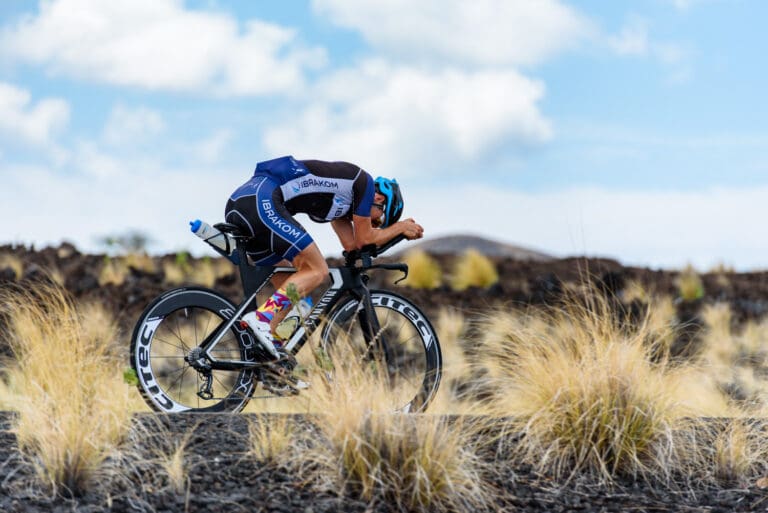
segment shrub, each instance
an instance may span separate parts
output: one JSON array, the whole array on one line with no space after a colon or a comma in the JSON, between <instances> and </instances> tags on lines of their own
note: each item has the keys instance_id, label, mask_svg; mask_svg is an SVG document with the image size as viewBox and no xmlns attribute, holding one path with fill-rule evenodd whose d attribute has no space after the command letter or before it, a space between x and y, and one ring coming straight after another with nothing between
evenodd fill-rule
<instances>
[{"instance_id":1,"label":"shrub","mask_svg":"<svg viewBox=\"0 0 768 513\"><path fill-rule=\"evenodd\" d=\"M14 274L14 278L17 280L21 278L23 274L23 269L24 267L23 262L18 256L11 254L6 253L2 253L0 256L0 270L6 269L10 268Z\"/></svg>"},{"instance_id":2,"label":"shrub","mask_svg":"<svg viewBox=\"0 0 768 513\"><path fill-rule=\"evenodd\" d=\"M112 257L105 255L102 266L100 270L98 278L100 287L110 284L119 286L123 284L131 269L133 269L150 274L157 272L158 266L154 258L144 253L129 253L124 256L120 256Z\"/></svg>"},{"instance_id":3,"label":"shrub","mask_svg":"<svg viewBox=\"0 0 768 513\"><path fill-rule=\"evenodd\" d=\"M683 301L694 301L704 297L704 288L703 283L699 275L691 265L688 265L684 270L680 272L676 280L679 296Z\"/></svg>"},{"instance_id":4,"label":"shrub","mask_svg":"<svg viewBox=\"0 0 768 513\"><path fill-rule=\"evenodd\" d=\"M212 288L215 284L216 280L222 277L232 273L235 269L227 259L223 258L218 258L212 259L208 255L198 260L191 260L187 252L180 252L176 254L173 262L166 260L162 262L162 268L166 283L173 285L190 284L194 283L205 287Z\"/></svg>"},{"instance_id":5,"label":"shrub","mask_svg":"<svg viewBox=\"0 0 768 513\"><path fill-rule=\"evenodd\" d=\"M470 287L476 287L487 288L498 282L499 276L494 264L490 259L475 249L470 247L455 263L451 277L451 285L454 290L464 290Z\"/></svg>"},{"instance_id":6,"label":"shrub","mask_svg":"<svg viewBox=\"0 0 768 513\"><path fill-rule=\"evenodd\" d=\"M409 268L409 274L403 284L418 289L434 289L440 286L442 282L442 271L437 261L427 253L421 250L416 250L407 253L404 259Z\"/></svg>"},{"instance_id":7,"label":"shrub","mask_svg":"<svg viewBox=\"0 0 768 513\"><path fill-rule=\"evenodd\" d=\"M128 268L123 259L119 258L112 258L108 256L105 256L98 277L99 286L105 286L110 284L119 286L124 282L129 272Z\"/></svg>"}]
</instances>

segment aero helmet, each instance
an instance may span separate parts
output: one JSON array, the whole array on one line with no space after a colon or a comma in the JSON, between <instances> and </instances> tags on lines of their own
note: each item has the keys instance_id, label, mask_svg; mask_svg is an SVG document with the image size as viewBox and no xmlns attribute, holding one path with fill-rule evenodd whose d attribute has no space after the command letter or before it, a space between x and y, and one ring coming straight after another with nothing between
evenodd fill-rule
<instances>
[{"instance_id":1,"label":"aero helmet","mask_svg":"<svg viewBox=\"0 0 768 513\"><path fill-rule=\"evenodd\" d=\"M382 177L377 177L374 182L375 186L375 191L386 197L384 209L384 219L381 227L383 228L391 225L395 223L400 219L403 209L404 204L402 195L398 184L395 179L389 179Z\"/></svg>"}]
</instances>

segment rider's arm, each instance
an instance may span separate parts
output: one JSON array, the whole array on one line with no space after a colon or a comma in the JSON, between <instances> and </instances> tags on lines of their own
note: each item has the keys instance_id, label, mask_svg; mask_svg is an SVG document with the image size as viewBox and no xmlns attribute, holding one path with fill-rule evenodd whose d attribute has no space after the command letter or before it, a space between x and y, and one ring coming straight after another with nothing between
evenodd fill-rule
<instances>
[{"instance_id":1,"label":"rider's arm","mask_svg":"<svg viewBox=\"0 0 768 513\"><path fill-rule=\"evenodd\" d=\"M402 234L409 240L417 239L423 237L423 228L411 218L405 219L385 228L373 228L370 217L353 215L353 223L354 242L357 248L361 248L366 245L370 244L381 245L387 242L396 236Z\"/></svg>"},{"instance_id":2,"label":"rider's arm","mask_svg":"<svg viewBox=\"0 0 768 513\"><path fill-rule=\"evenodd\" d=\"M347 251L351 251L357 248L355 238L354 229L350 220L342 218L331 221L331 225L340 241L343 248Z\"/></svg>"}]
</instances>

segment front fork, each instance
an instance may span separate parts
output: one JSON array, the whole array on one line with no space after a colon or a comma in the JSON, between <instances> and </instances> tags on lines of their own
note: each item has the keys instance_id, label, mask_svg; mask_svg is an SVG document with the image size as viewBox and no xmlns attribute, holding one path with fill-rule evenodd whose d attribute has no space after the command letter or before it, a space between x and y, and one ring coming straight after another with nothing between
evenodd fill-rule
<instances>
[{"instance_id":1,"label":"front fork","mask_svg":"<svg viewBox=\"0 0 768 513\"><path fill-rule=\"evenodd\" d=\"M393 360L394 356L387 341L384 336L384 331L381 326L372 300L370 292L366 287L360 295L360 307L357 314L360 325L366 344L368 353L366 358L374 362L377 356L383 356L387 366L389 377L392 378L392 372L395 366Z\"/></svg>"}]
</instances>

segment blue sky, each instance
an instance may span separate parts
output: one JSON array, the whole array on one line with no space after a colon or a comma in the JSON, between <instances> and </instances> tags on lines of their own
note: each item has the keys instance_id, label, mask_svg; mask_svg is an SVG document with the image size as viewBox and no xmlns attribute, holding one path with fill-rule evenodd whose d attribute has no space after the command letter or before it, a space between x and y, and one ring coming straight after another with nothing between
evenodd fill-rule
<instances>
[{"instance_id":1,"label":"blue sky","mask_svg":"<svg viewBox=\"0 0 768 513\"><path fill-rule=\"evenodd\" d=\"M355 162L376 175L396 176L406 189L406 213L425 226L427 237L470 232L562 256L585 255L613 257L627 264L674 268L690 263L703 270L722 263L742 270L768 267L764 220L768 218L768 118L765 22L768 4L760 0L636 0L628 2L544 0L293 0L286 2L203 0L53 0L42 2L7 0L0 4L0 211L0 243L53 244L69 239L85 251L100 251L96 238L138 230L151 236L153 253L182 250L210 254L186 229L188 219L220 220L228 194L249 177L256 162L281 155ZM328 227L307 224L321 248L330 256L340 251Z\"/></svg>"}]
</instances>

